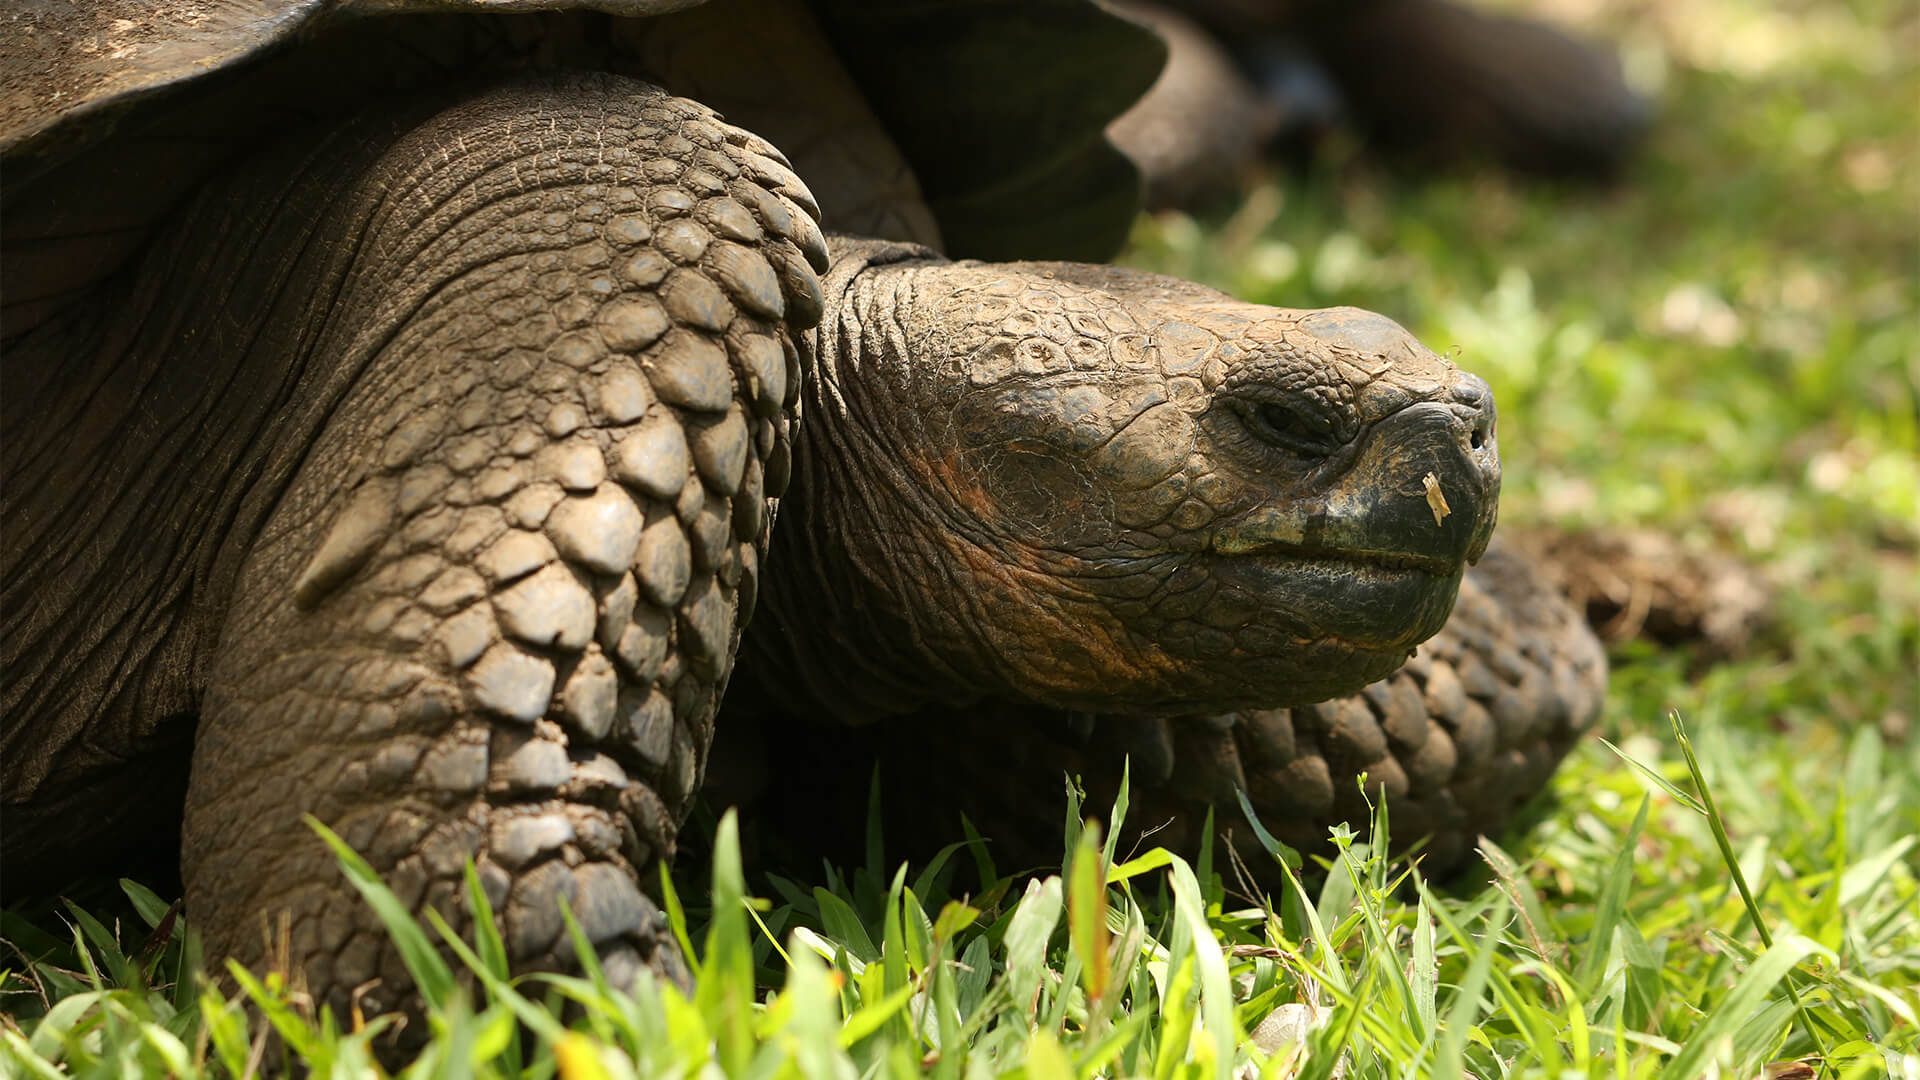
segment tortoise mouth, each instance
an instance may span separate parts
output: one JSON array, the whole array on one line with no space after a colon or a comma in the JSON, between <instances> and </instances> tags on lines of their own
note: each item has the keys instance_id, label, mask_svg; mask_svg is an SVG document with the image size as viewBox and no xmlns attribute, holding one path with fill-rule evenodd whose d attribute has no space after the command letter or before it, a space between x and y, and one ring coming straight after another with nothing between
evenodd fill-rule
<instances>
[{"instance_id":1,"label":"tortoise mouth","mask_svg":"<svg viewBox=\"0 0 1920 1080\"><path fill-rule=\"evenodd\" d=\"M1416 572L1438 577L1450 577L1464 572L1464 565L1441 557L1409 552L1327 547L1275 539L1247 542L1235 536L1215 539L1209 550L1218 557L1230 560L1248 560L1258 564L1278 563L1340 565L1399 574Z\"/></svg>"},{"instance_id":2,"label":"tortoise mouth","mask_svg":"<svg viewBox=\"0 0 1920 1080\"><path fill-rule=\"evenodd\" d=\"M1465 564L1439 556L1345 548L1326 548L1282 541L1237 554L1214 553L1210 559L1213 574L1226 588L1247 598L1253 621L1273 629L1293 648L1311 645L1351 654L1345 664L1364 668L1360 654L1401 653L1438 632L1450 612L1465 569ZM1333 663L1331 653L1319 662Z\"/></svg>"}]
</instances>

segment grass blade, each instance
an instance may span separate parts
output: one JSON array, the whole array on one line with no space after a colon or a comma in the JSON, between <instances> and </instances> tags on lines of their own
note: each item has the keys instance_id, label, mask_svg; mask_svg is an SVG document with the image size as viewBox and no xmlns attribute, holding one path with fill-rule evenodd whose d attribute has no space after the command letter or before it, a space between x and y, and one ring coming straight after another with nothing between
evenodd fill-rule
<instances>
[{"instance_id":1,"label":"grass blade","mask_svg":"<svg viewBox=\"0 0 1920 1080\"><path fill-rule=\"evenodd\" d=\"M1825 952L1816 942L1794 935L1770 946L1740 978L1732 991L1692 1032L1683 1046L1660 1074L1667 1080L1692 1080L1703 1072L1709 1063L1708 1058L1724 1039L1728 1039L1761 1006L1769 992L1786 977L1801 960L1810 955Z\"/></svg>"},{"instance_id":2,"label":"grass blade","mask_svg":"<svg viewBox=\"0 0 1920 1080\"><path fill-rule=\"evenodd\" d=\"M1613 928L1621 918L1626 906L1628 891L1632 883L1638 839L1646 824L1651 799L1643 796L1633 822L1622 840L1621 849L1611 866L1595 908L1594 923L1588 936L1587 947L1576 980L1584 993L1590 994L1605 968L1605 962L1613 943Z\"/></svg>"},{"instance_id":3,"label":"grass blade","mask_svg":"<svg viewBox=\"0 0 1920 1080\"><path fill-rule=\"evenodd\" d=\"M330 829L313 816L305 815L304 821L332 850L345 876L376 913L426 1002L437 1007L447 1005L457 990L451 971L413 915L385 885L367 862Z\"/></svg>"}]
</instances>

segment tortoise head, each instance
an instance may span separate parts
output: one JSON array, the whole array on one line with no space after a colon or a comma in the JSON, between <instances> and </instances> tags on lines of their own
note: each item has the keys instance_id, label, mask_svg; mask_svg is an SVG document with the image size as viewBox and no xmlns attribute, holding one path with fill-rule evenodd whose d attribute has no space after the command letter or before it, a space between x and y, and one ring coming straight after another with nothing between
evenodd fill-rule
<instances>
[{"instance_id":1,"label":"tortoise head","mask_svg":"<svg viewBox=\"0 0 1920 1080\"><path fill-rule=\"evenodd\" d=\"M799 523L784 522L777 546L797 532L822 574L850 578L842 619L867 619L878 632L854 654L896 653L885 663L920 682L1080 710L1182 712L1306 703L1349 692L1390 673L1447 620L1464 568L1486 548L1500 487L1492 396L1485 383L1425 349L1393 321L1359 309L1287 310L1251 305L1176 279L1106 267L1048 263L984 264L842 256L827 283L829 306L795 464ZM784 589L796 571L785 561L773 576Z\"/></svg>"}]
</instances>

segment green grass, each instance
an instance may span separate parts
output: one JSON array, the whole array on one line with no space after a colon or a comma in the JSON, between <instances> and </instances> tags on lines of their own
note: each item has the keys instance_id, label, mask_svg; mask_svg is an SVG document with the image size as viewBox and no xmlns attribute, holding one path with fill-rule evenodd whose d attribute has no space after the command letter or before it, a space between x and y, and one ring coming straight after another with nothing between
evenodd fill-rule
<instances>
[{"instance_id":1,"label":"green grass","mask_svg":"<svg viewBox=\"0 0 1920 1080\"><path fill-rule=\"evenodd\" d=\"M1597 806L1542 836L1526 863L1489 844L1490 882L1480 888L1439 895L1342 828L1328 873L1254 908L1232 902L1203 852L1197 868L1160 848L1124 862L1071 812L1065 874L1036 880L993 876L975 897L949 896L950 863L920 873L864 868L813 890L776 878L777 906L747 897L731 814L719 826L702 933L670 903L676 933L700 943L693 996L647 979L630 995L609 988L592 964L584 976L507 976L503 948L475 878L467 896L481 916L478 940L464 943L435 916L418 925L357 856L329 834L345 872L382 917L430 1002L431 1045L404 1073L414 1077L819 1076L1264 1078L1346 1076L1652 1076L1753 1075L1768 1060L1817 1059L1839 1076L1915 1075L1920 941L1913 833L1884 811L1911 793L1873 728L1864 728L1845 759L1848 796L1810 816L1805 831L1730 846L1725 823L1755 812L1753 785L1701 783L1727 762L1711 740L1681 767L1615 767ZM43 1016L0 1033L0 1069L19 1076L238 1076L291 1059L318 1075L373 1076L372 1042L388 1024L315 1015L280 977L230 969L231 996L194 975L192 936L176 921L150 956L127 957L116 935L77 909L70 968L36 962L29 976L58 1000ZM1300 1042L1261 1044L1248 1035L1275 1013L1304 1016ZM165 906L130 886L143 920L158 925ZM1783 774L1799 771L1794 754L1773 754L1767 764ZM1103 817L1124 821L1125 795Z\"/></svg>"},{"instance_id":2,"label":"green grass","mask_svg":"<svg viewBox=\"0 0 1920 1080\"><path fill-rule=\"evenodd\" d=\"M1596 740L1574 752L1524 826L1493 840L1480 878L1427 886L1349 835L1332 865L1261 907L1237 898L1210 861L1152 851L1121 864L1073 814L1060 877L999 878L970 896L953 895L951 867L868 865L748 899L725 824L710 868L678 867L687 914L675 919L700 958L694 994L646 984L629 999L589 976L503 978L497 942L484 936L449 963L437 928L396 923L422 985L439 988L432 1047L408 1075L865 1077L1315 1077L1759 1077L1768 1064L1806 1060L1823 1075L1920 1077L1920 574L1920 221L1919 4L1627 0L1576 4L1625 42L1637 77L1664 84L1664 118L1643 161L1620 189L1595 194L1479 177L1408 182L1336 152L1309 176L1257 184L1218 216L1143 219L1129 262L1216 283L1250 300L1305 307L1347 302L1385 311L1491 380L1501 403L1507 524L1645 525L1739 552L1780 588L1774 625L1749 655L1703 670L1687 652L1631 643L1619 650L1603 733L1643 770ZM152 895L133 888L123 926L70 912L71 940L52 940L14 919L3 934L41 961L0 953L0 1076L245 1075L268 1049L266 1030L320 1075L372 1075L368 1044L382 1021L313 1017L278 979L206 981L188 928ZM1302 1017L1319 1025L1290 1048L1249 1033Z\"/></svg>"}]
</instances>

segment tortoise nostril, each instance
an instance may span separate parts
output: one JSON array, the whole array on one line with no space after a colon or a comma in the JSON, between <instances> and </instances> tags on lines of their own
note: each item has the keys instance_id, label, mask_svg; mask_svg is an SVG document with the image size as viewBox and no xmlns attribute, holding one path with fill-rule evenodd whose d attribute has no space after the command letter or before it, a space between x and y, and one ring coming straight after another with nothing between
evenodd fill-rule
<instances>
[{"instance_id":1,"label":"tortoise nostril","mask_svg":"<svg viewBox=\"0 0 1920 1080\"><path fill-rule=\"evenodd\" d=\"M1494 442L1497 420L1491 388L1480 378L1465 374L1451 389L1450 396L1455 404L1473 410L1468 445L1473 450L1479 450Z\"/></svg>"},{"instance_id":2,"label":"tortoise nostril","mask_svg":"<svg viewBox=\"0 0 1920 1080\"><path fill-rule=\"evenodd\" d=\"M1479 450L1493 443L1497 436L1497 420L1490 410L1485 410L1476 418L1469 435L1469 447L1474 450Z\"/></svg>"}]
</instances>

